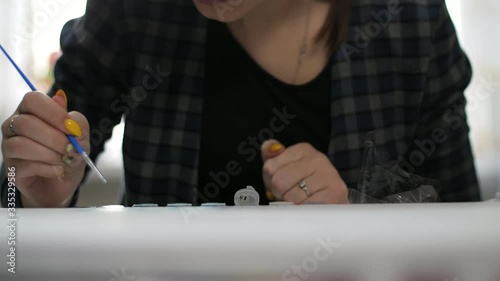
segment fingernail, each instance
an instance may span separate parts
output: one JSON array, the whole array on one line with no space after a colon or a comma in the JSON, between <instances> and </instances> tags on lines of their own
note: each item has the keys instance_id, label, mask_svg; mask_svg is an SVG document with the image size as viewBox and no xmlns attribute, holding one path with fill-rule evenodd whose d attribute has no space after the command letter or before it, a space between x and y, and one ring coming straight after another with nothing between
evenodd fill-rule
<instances>
[{"instance_id":1,"label":"fingernail","mask_svg":"<svg viewBox=\"0 0 500 281\"><path fill-rule=\"evenodd\" d=\"M66 156L66 155L62 157L63 162L69 165L70 164L71 164L74 158L71 156Z\"/></svg>"},{"instance_id":2,"label":"fingernail","mask_svg":"<svg viewBox=\"0 0 500 281\"><path fill-rule=\"evenodd\" d=\"M64 98L65 103L66 107L68 103L67 101L67 97L64 91L60 89L56 92L56 96L60 96Z\"/></svg>"},{"instance_id":3,"label":"fingernail","mask_svg":"<svg viewBox=\"0 0 500 281\"><path fill-rule=\"evenodd\" d=\"M272 144L269 148L269 152L273 153L278 151L282 149L283 148L284 148L282 144L278 143L276 143Z\"/></svg>"},{"instance_id":4,"label":"fingernail","mask_svg":"<svg viewBox=\"0 0 500 281\"><path fill-rule=\"evenodd\" d=\"M80 127L75 121L71 119L67 119L66 121L65 119L65 128L73 135L77 137L79 137L82 135L82 131Z\"/></svg>"},{"instance_id":5,"label":"fingernail","mask_svg":"<svg viewBox=\"0 0 500 281\"><path fill-rule=\"evenodd\" d=\"M266 198L270 201L274 201L274 197L272 193L268 191L266 191Z\"/></svg>"},{"instance_id":6,"label":"fingernail","mask_svg":"<svg viewBox=\"0 0 500 281\"><path fill-rule=\"evenodd\" d=\"M75 151L74 146L72 144L68 144L66 148L67 153L69 154L73 154Z\"/></svg>"}]
</instances>

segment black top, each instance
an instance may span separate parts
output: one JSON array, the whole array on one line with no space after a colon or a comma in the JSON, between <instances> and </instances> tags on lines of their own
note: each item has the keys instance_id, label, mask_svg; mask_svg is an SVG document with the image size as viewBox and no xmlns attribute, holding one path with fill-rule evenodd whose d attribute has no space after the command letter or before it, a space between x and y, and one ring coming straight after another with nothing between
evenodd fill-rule
<instances>
[{"instance_id":1,"label":"black top","mask_svg":"<svg viewBox=\"0 0 500 281\"><path fill-rule=\"evenodd\" d=\"M260 146L266 139L275 138L287 146L303 142L309 143L326 155L330 136L330 79L330 68L326 67L319 76L307 84L296 86L283 83L265 71L250 57L233 36L225 24L211 20L208 26L206 75L203 123L201 141L199 179L199 192L203 194L199 198L198 203L204 203L204 196L211 202L220 202L233 205L235 192L251 184L259 193L261 204L267 204L262 176L262 168L263 164L260 152Z\"/></svg>"}]
</instances>

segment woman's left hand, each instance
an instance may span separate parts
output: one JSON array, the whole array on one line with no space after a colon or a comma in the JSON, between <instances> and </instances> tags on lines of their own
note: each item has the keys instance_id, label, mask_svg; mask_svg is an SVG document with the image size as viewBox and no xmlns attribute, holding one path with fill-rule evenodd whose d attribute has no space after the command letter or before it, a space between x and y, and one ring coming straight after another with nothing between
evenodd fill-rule
<instances>
[{"instance_id":1,"label":"woman's left hand","mask_svg":"<svg viewBox=\"0 0 500 281\"><path fill-rule=\"evenodd\" d=\"M263 178L266 186L266 190L272 194L276 200L288 201L297 204L322 203L325 204L349 204L347 187L336 169L329 160L327 156L317 150L311 145L307 143L301 143L285 148L282 144L275 140L268 140L262 144L261 150L264 164L263 169Z\"/></svg>"}]
</instances>

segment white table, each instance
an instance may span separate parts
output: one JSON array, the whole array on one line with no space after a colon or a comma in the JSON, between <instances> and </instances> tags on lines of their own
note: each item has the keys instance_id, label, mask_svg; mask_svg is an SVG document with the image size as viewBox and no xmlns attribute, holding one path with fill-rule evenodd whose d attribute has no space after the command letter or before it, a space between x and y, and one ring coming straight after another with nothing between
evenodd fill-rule
<instances>
[{"instance_id":1,"label":"white table","mask_svg":"<svg viewBox=\"0 0 500 281\"><path fill-rule=\"evenodd\" d=\"M62 209L18 209L16 235L16 275L6 271L8 228L0 227L0 280L73 280L77 281L100 280L112 281L151 280L236 280L294 280L293 265L303 273L335 275L351 270L357 274L383 279L389 276L423 270L427 272L443 268L461 276L473 276L472 281L479 281L495 275L500 279L500 203L474 203L470 204L457 204L313 206L206 207L100 208ZM0 209L1 217L7 219L7 209ZM148 278L155 275L161 279Z\"/></svg>"}]
</instances>

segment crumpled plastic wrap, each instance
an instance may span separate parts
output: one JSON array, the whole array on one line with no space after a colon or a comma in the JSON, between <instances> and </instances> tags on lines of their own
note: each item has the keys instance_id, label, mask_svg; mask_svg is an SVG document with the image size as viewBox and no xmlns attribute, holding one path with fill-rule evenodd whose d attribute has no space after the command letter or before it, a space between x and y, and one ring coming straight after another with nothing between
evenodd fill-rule
<instances>
[{"instance_id":1,"label":"crumpled plastic wrap","mask_svg":"<svg viewBox=\"0 0 500 281\"><path fill-rule=\"evenodd\" d=\"M349 199L352 204L379 203L414 203L439 202L438 192L440 189L440 185L438 181L432 179L424 178L406 171L399 165L397 161L391 161L388 154L384 152L378 152L373 139L373 132L370 132L365 141L365 147L363 157L361 174L358 183L357 189L349 189Z\"/></svg>"}]
</instances>

